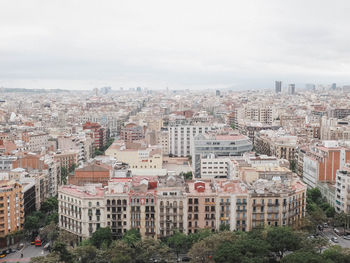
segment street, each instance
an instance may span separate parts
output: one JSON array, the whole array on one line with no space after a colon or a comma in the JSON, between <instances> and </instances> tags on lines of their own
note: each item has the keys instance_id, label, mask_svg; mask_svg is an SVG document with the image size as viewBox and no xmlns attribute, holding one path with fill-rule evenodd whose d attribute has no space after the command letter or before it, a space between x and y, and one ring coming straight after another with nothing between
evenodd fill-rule
<instances>
[{"instance_id":1,"label":"street","mask_svg":"<svg viewBox=\"0 0 350 263\"><path fill-rule=\"evenodd\" d=\"M21 252L19 251L9 254L5 257L1 259L0 258L0 262L24 262L28 263L32 257L43 256L48 254L48 251L44 251L43 247L36 247L28 243L25 246L24 250L23 248L23 258L21 258Z\"/></svg>"},{"instance_id":2,"label":"street","mask_svg":"<svg viewBox=\"0 0 350 263\"><path fill-rule=\"evenodd\" d=\"M344 248L350 248L350 240L348 240L344 239L342 234L338 235L334 232L332 228L324 228L324 230L319 232L322 236L328 239L331 245L338 245ZM332 236L333 237L335 237L338 239L339 243L335 243L331 241Z\"/></svg>"}]
</instances>

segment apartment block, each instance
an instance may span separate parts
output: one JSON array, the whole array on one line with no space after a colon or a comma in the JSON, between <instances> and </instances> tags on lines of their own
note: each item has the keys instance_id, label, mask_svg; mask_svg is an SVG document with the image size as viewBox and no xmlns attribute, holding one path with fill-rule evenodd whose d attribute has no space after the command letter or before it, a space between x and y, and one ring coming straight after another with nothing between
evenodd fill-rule
<instances>
[{"instance_id":1,"label":"apartment block","mask_svg":"<svg viewBox=\"0 0 350 263\"><path fill-rule=\"evenodd\" d=\"M177 230L188 234L197 232L201 229L208 229L216 232L223 224L229 226L230 230L248 231L256 227L263 225L279 226L300 224L301 218L305 216L306 186L298 177L291 174L286 174L279 176L274 173L268 176L266 170L264 175L254 181L247 183L239 177L233 180L223 179L198 180L186 181L181 177L169 174L164 176L139 176L111 179L106 187L101 188L101 184L82 186L61 186L59 190L59 205L60 227L77 235L78 240L86 238L97 228L103 226L110 226L114 238L120 238L128 229L138 229L143 237L162 238L172 235Z\"/></svg>"},{"instance_id":2,"label":"apartment block","mask_svg":"<svg viewBox=\"0 0 350 263\"><path fill-rule=\"evenodd\" d=\"M64 230L76 235L76 244L84 239L91 237L92 233L101 227L106 227L106 208L104 198L104 190L101 185L91 185L81 186L69 185L61 186L58 193L59 209L59 226L61 230Z\"/></svg>"},{"instance_id":3,"label":"apartment block","mask_svg":"<svg viewBox=\"0 0 350 263\"><path fill-rule=\"evenodd\" d=\"M194 143L192 155L194 175L198 178L201 177L201 159L206 156L215 155L216 157L233 156L240 156L247 152L252 150L252 144L248 137L237 133L233 133L232 130L220 130L215 133L201 134L194 137ZM217 166L208 166L216 169Z\"/></svg>"},{"instance_id":4,"label":"apartment block","mask_svg":"<svg viewBox=\"0 0 350 263\"><path fill-rule=\"evenodd\" d=\"M160 146L148 146L145 142L141 141L137 142L132 142L116 141L106 150L105 155L114 158L120 162L127 163L131 169L161 169L163 161L162 150Z\"/></svg>"},{"instance_id":5,"label":"apartment block","mask_svg":"<svg viewBox=\"0 0 350 263\"><path fill-rule=\"evenodd\" d=\"M343 146L339 145L338 141L323 141L323 143L314 145L309 147L308 151L304 154L303 173L303 179L306 184L311 188L315 188L318 181L323 182L336 183L336 171L342 168L350 159L350 148Z\"/></svg>"},{"instance_id":6,"label":"apartment block","mask_svg":"<svg viewBox=\"0 0 350 263\"><path fill-rule=\"evenodd\" d=\"M145 131L143 127L134 123L129 123L122 127L121 130L120 135L120 139L125 141L126 142L131 142L144 139L145 137Z\"/></svg>"},{"instance_id":7,"label":"apartment block","mask_svg":"<svg viewBox=\"0 0 350 263\"><path fill-rule=\"evenodd\" d=\"M94 141L93 140L93 144L94 148L98 149L103 147L106 143L107 139L107 135L106 130L105 128L101 127L101 125L97 123L87 122L83 125L83 130L89 130L92 132Z\"/></svg>"},{"instance_id":8,"label":"apartment block","mask_svg":"<svg viewBox=\"0 0 350 263\"><path fill-rule=\"evenodd\" d=\"M22 230L24 222L24 202L22 190L22 185L14 181L2 180L4 181L0 181L0 238L4 238L11 233Z\"/></svg>"},{"instance_id":9,"label":"apartment block","mask_svg":"<svg viewBox=\"0 0 350 263\"><path fill-rule=\"evenodd\" d=\"M200 134L204 134L208 132L217 129L211 125L205 125L201 124L199 125L191 125L169 126L169 154L178 157L185 157L190 156L193 152L194 137Z\"/></svg>"},{"instance_id":10,"label":"apartment block","mask_svg":"<svg viewBox=\"0 0 350 263\"><path fill-rule=\"evenodd\" d=\"M348 165L347 165L337 171L336 174L336 178L335 189L336 187L335 196L335 208L338 213L343 212L347 214L350 213L350 166Z\"/></svg>"},{"instance_id":11,"label":"apartment block","mask_svg":"<svg viewBox=\"0 0 350 263\"><path fill-rule=\"evenodd\" d=\"M292 136L287 134L281 130L276 131L270 130L263 130L255 134L255 138L254 145L256 149L257 153L275 156L280 159L285 159L291 161L295 161L295 153L297 146L297 136Z\"/></svg>"}]
</instances>

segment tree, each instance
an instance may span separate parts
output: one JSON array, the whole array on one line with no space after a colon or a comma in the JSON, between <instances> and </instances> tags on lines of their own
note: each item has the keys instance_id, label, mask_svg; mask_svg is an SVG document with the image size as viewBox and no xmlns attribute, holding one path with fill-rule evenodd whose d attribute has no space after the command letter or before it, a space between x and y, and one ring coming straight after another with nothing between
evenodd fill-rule
<instances>
[{"instance_id":1,"label":"tree","mask_svg":"<svg viewBox=\"0 0 350 263\"><path fill-rule=\"evenodd\" d=\"M340 212L342 213L337 213L334 218L334 222L336 226L344 226L346 224L347 216L344 212Z\"/></svg>"},{"instance_id":2,"label":"tree","mask_svg":"<svg viewBox=\"0 0 350 263\"><path fill-rule=\"evenodd\" d=\"M52 221L51 223L42 228L42 229L39 234L40 234L41 238L43 239L51 242L56 240L57 239L59 234L58 229L58 228L55 222Z\"/></svg>"},{"instance_id":3,"label":"tree","mask_svg":"<svg viewBox=\"0 0 350 263\"><path fill-rule=\"evenodd\" d=\"M35 257L31 258L30 263L55 263L59 262L60 259L59 254L55 253L50 253L49 255L45 256Z\"/></svg>"},{"instance_id":4,"label":"tree","mask_svg":"<svg viewBox=\"0 0 350 263\"><path fill-rule=\"evenodd\" d=\"M175 231L173 235L170 237L169 237L167 241L169 246L174 249L178 258L178 254L183 250L187 248L188 244L187 236L185 234L178 231Z\"/></svg>"},{"instance_id":5,"label":"tree","mask_svg":"<svg viewBox=\"0 0 350 263\"><path fill-rule=\"evenodd\" d=\"M204 236L203 234L204 234L208 233L203 231L204 232L200 235L199 236L198 241L194 242L194 243L188 253L188 254L192 259L193 260L190 262L199 263L211 262L211 259L214 255L220 245L226 243L231 243L237 238L237 234L232 232L227 231L218 233L212 234L203 238L204 239L199 239L199 238Z\"/></svg>"},{"instance_id":6,"label":"tree","mask_svg":"<svg viewBox=\"0 0 350 263\"><path fill-rule=\"evenodd\" d=\"M318 237L310 238L303 238L302 246L304 250L312 252L316 252L321 253L323 248L329 245L329 244L328 240L322 237L316 236Z\"/></svg>"},{"instance_id":7,"label":"tree","mask_svg":"<svg viewBox=\"0 0 350 263\"><path fill-rule=\"evenodd\" d=\"M170 249L167 245L163 243L158 240L155 240L151 238L145 238L145 239L138 243L139 244L136 249L136 262L150 262L152 259L152 263L155 260L163 262L169 262L171 256Z\"/></svg>"},{"instance_id":8,"label":"tree","mask_svg":"<svg viewBox=\"0 0 350 263\"><path fill-rule=\"evenodd\" d=\"M99 228L92 234L91 241L92 245L96 246L99 249L104 242L107 246L107 247L111 244L112 240L112 235L111 231L109 227L104 227L106 228Z\"/></svg>"},{"instance_id":9,"label":"tree","mask_svg":"<svg viewBox=\"0 0 350 263\"><path fill-rule=\"evenodd\" d=\"M87 246L81 246L74 249L73 254L75 258L79 260L79 262L84 263L94 263L96 260L97 253L97 249L95 246L89 245Z\"/></svg>"},{"instance_id":10,"label":"tree","mask_svg":"<svg viewBox=\"0 0 350 263\"><path fill-rule=\"evenodd\" d=\"M40 218L36 216L27 216L25 219L24 228L26 231L31 232L40 228Z\"/></svg>"},{"instance_id":11,"label":"tree","mask_svg":"<svg viewBox=\"0 0 350 263\"><path fill-rule=\"evenodd\" d=\"M134 249L129 246L126 242L119 240L113 242L110 247L109 250L108 254L111 260L111 263L129 263L133 262L133 257L135 256L135 252Z\"/></svg>"},{"instance_id":12,"label":"tree","mask_svg":"<svg viewBox=\"0 0 350 263\"><path fill-rule=\"evenodd\" d=\"M68 171L67 170L65 167L61 167L61 182L63 182L63 184L66 184L67 182Z\"/></svg>"},{"instance_id":13,"label":"tree","mask_svg":"<svg viewBox=\"0 0 350 263\"><path fill-rule=\"evenodd\" d=\"M98 150L100 149L95 149L93 156L93 157L101 155L105 154L102 152L104 151Z\"/></svg>"},{"instance_id":14,"label":"tree","mask_svg":"<svg viewBox=\"0 0 350 263\"><path fill-rule=\"evenodd\" d=\"M72 163L69 167L68 171L70 172L68 173L71 173L75 171L77 165L74 163Z\"/></svg>"},{"instance_id":15,"label":"tree","mask_svg":"<svg viewBox=\"0 0 350 263\"><path fill-rule=\"evenodd\" d=\"M58 201L56 197L50 197L41 204L40 211L42 211L44 213L48 213L57 212L58 210Z\"/></svg>"},{"instance_id":16,"label":"tree","mask_svg":"<svg viewBox=\"0 0 350 263\"><path fill-rule=\"evenodd\" d=\"M190 170L189 172L183 173L184 179L187 180L192 180L192 173Z\"/></svg>"},{"instance_id":17,"label":"tree","mask_svg":"<svg viewBox=\"0 0 350 263\"><path fill-rule=\"evenodd\" d=\"M275 253L279 258L283 257L285 252L288 251L293 251L299 248L301 240L297 234L291 229L288 227L273 227L268 230L266 239L268 243L269 243L271 247L271 251Z\"/></svg>"},{"instance_id":18,"label":"tree","mask_svg":"<svg viewBox=\"0 0 350 263\"><path fill-rule=\"evenodd\" d=\"M345 250L343 249L339 246L332 246L323 252L322 257L329 262L342 263L346 263L350 262L350 255L348 250Z\"/></svg>"},{"instance_id":19,"label":"tree","mask_svg":"<svg viewBox=\"0 0 350 263\"><path fill-rule=\"evenodd\" d=\"M53 213L48 215L46 219L46 225L48 225L52 222L55 222L53 223L58 224L59 218L58 213L56 212Z\"/></svg>"},{"instance_id":20,"label":"tree","mask_svg":"<svg viewBox=\"0 0 350 263\"><path fill-rule=\"evenodd\" d=\"M131 247L136 247L136 243L141 241L141 236L138 230L136 229L131 229L127 231L125 231L127 232L123 235L122 240Z\"/></svg>"},{"instance_id":21,"label":"tree","mask_svg":"<svg viewBox=\"0 0 350 263\"><path fill-rule=\"evenodd\" d=\"M67 244L65 242L57 241L54 244L53 248L53 252L56 252L59 256L60 261L62 261L66 263L72 262L73 260L73 256L67 248Z\"/></svg>"},{"instance_id":22,"label":"tree","mask_svg":"<svg viewBox=\"0 0 350 263\"><path fill-rule=\"evenodd\" d=\"M72 246L76 243L78 242L78 240L77 236L72 233L71 233L67 231L61 230L57 239L57 241L62 242L63 242Z\"/></svg>"},{"instance_id":23,"label":"tree","mask_svg":"<svg viewBox=\"0 0 350 263\"><path fill-rule=\"evenodd\" d=\"M220 224L219 229L220 232L225 231L230 231L230 224L228 224L222 223L224 224Z\"/></svg>"},{"instance_id":24,"label":"tree","mask_svg":"<svg viewBox=\"0 0 350 263\"><path fill-rule=\"evenodd\" d=\"M327 220L326 215L322 209L315 203L311 203L309 204L308 205L308 212L310 216L310 220L314 223L314 227L319 224L321 224Z\"/></svg>"},{"instance_id":25,"label":"tree","mask_svg":"<svg viewBox=\"0 0 350 263\"><path fill-rule=\"evenodd\" d=\"M336 213L335 208L330 206L330 207L327 208L325 212L327 217L330 218L334 218Z\"/></svg>"},{"instance_id":26,"label":"tree","mask_svg":"<svg viewBox=\"0 0 350 263\"><path fill-rule=\"evenodd\" d=\"M307 197L313 202L317 204L320 204L322 201L322 196L321 192L318 188L315 188L307 190Z\"/></svg>"},{"instance_id":27,"label":"tree","mask_svg":"<svg viewBox=\"0 0 350 263\"><path fill-rule=\"evenodd\" d=\"M297 251L295 252L290 254L284 257L281 261L283 263L318 263L325 262L320 254L318 254L306 251Z\"/></svg>"},{"instance_id":28,"label":"tree","mask_svg":"<svg viewBox=\"0 0 350 263\"><path fill-rule=\"evenodd\" d=\"M295 160L291 160L290 163L290 170L294 172L295 174L296 170L296 161Z\"/></svg>"},{"instance_id":29,"label":"tree","mask_svg":"<svg viewBox=\"0 0 350 263\"><path fill-rule=\"evenodd\" d=\"M264 239L251 238L247 235L243 235L233 242L226 242L221 244L215 252L214 257L215 262L221 263L230 262L269 262L269 245Z\"/></svg>"}]
</instances>

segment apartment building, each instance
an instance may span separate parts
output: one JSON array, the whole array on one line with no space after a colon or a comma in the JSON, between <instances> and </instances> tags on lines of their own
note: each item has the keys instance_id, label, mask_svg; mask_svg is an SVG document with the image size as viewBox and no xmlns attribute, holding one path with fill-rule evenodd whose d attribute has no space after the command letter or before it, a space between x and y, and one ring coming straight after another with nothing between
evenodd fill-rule
<instances>
[{"instance_id":1,"label":"apartment building","mask_svg":"<svg viewBox=\"0 0 350 263\"><path fill-rule=\"evenodd\" d=\"M169 154L178 157L185 157L190 156L193 152L194 137L200 134L204 134L210 131L218 129L212 125L206 124L200 124L198 125L186 125L172 126L168 127L169 131Z\"/></svg>"},{"instance_id":2,"label":"apartment building","mask_svg":"<svg viewBox=\"0 0 350 263\"><path fill-rule=\"evenodd\" d=\"M83 186L67 185L61 186L58 192L59 210L59 225L60 229L70 232L76 236L75 244L77 244L84 239L91 237L92 233L101 227L106 227L106 208L104 198L104 190L101 184L89 185Z\"/></svg>"},{"instance_id":3,"label":"apartment building","mask_svg":"<svg viewBox=\"0 0 350 263\"><path fill-rule=\"evenodd\" d=\"M107 140L107 132L105 128L104 128L99 124L98 123L86 122L87 123L83 124L83 130L89 130L92 132L93 136L93 144L94 148L99 149L103 147L106 144Z\"/></svg>"},{"instance_id":4,"label":"apartment building","mask_svg":"<svg viewBox=\"0 0 350 263\"><path fill-rule=\"evenodd\" d=\"M235 133L231 130L222 130L215 133L201 134L194 137L194 143L192 155L194 175L198 178L202 176L201 165L201 159L206 156L215 155L216 157L233 156L240 156L244 153L252 150L252 144L248 137L237 133ZM213 167L213 169L218 169L216 165L208 167Z\"/></svg>"},{"instance_id":5,"label":"apartment building","mask_svg":"<svg viewBox=\"0 0 350 263\"><path fill-rule=\"evenodd\" d=\"M120 119L119 115L115 112L103 111L99 112L85 112L82 114L77 116L77 121L80 123L84 123L89 122L94 123L98 123L109 130L112 137L116 136L120 131Z\"/></svg>"},{"instance_id":6,"label":"apartment building","mask_svg":"<svg viewBox=\"0 0 350 263\"><path fill-rule=\"evenodd\" d=\"M141 140L145 138L145 130L142 126L138 125L135 123L129 123L122 127L121 130L120 135L120 139L125 141L126 142L131 142Z\"/></svg>"},{"instance_id":7,"label":"apartment building","mask_svg":"<svg viewBox=\"0 0 350 263\"><path fill-rule=\"evenodd\" d=\"M5 240L4 238L11 233L22 230L24 222L24 202L22 190L22 185L14 181L2 180L4 181L0 181L0 237L2 246L9 245L10 239Z\"/></svg>"},{"instance_id":8,"label":"apartment building","mask_svg":"<svg viewBox=\"0 0 350 263\"><path fill-rule=\"evenodd\" d=\"M54 161L58 162L60 167L62 167L68 170L74 164L78 164L78 160L79 152L76 150L70 150L68 151L58 151L53 157Z\"/></svg>"},{"instance_id":9,"label":"apartment building","mask_svg":"<svg viewBox=\"0 0 350 263\"><path fill-rule=\"evenodd\" d=\"M76 234L79 239L87 238L98 226L107 226L111 228L113 237L119 238L129 229L138 229L143 237L160 238L170 236L177 230L188 234L197 232L201 229L218 230L222 224L228 225L231 230L248 231L255 227L262 225L278 226L299 224L301 219L305 215L306 185L301 182L299 178L287 173L277 177L275 172L268 175L264 175L249 183L237 178L233 180L221 179L200 180L184 181L181 177L169 174L165 176L139 176L111 179L105 188L101 188L101 184L84 186L60 186L59 191L59 206L60 228Z\"/></svg>"},{"instance_id":10,"label":"apartment building","mask_svg":"<svg viewBox=\"0 0 350 263\"><path fill-rule=\"evenodd\" d=\"M252 143L255 145L255 141L256 135L257 133L263 130L277 130L281 127L280 126L264 124L260 122L254 121L246 121L240 120L238 124L238 130L239 130L241 134L248 136Z\"/></svg>"},{"instance_id":11,"label":"apartment building","mask_svg":"<svg viewBox=\"0 0 350 263\"><path fill-rule=\"evenodd\" d=\"M217 189L217 199L216 208L217 212L216 217L216 223L219 229L221 225L229 226L231 231L237 230L244 231L250 231L249 224L250 217L248 203L249 198L248 191L247 187L238 180L216 180L215 182Z\"/></svg>"},{"instance_id":12,"label":"apartment building","mask_svg":"<svg viewBox=\"0 0 350 263\"><path fill-rule=\"evenodd\" d=\"M321 130L321 137L320 135L321 140L350 140L350 127L349 122L347 118L344 119L328 118L324 115L321 120L321 127L320 132Z\"/></svg>"},{"instance_id":13,"label":"apartment building","mask_svg":"<svg viewBox=\"0 0 350 263\"><path fill-rule=\"evenodd\" d=\"M162 147L162 152L163 156L165 155L169 155L169 131L164 129L160 131L157 131L156 134L156 143Z\"/></svg>"},{"instance_id":14,"label":"apartment building","mask_svg":"<svg viewBox=\"0 0 350 263\"><path fill-rule=\"evenodd\" d=\"M91 158L93 151L93 146L94 140L83 133L80 134L63 136L59 136L57 139L58 150L63 151L61 152L70 151L78 151L77 163L76 164L80 165L87 161Z\"/></svg>"},{"instance_id":15,"label":"apartment building","mask_svg":"<svg viewBox=\"0 0 350 263\"><path fill-rule=\"evenodd\" d=\"M272 125L273 121L273 113L274 113L272 108L268 106L263 106L259 107L253 106L246 106L244 109L244 119L248 120L253 121L261 122L262 124L271 125Z\"/></svg>"},{"instance_id":16,"label":"apartment building","mask_svg":"<svg viewBox=\"0 0 350 263\"><path fill-rule=\"evenodd\" d=\"M87 164L83 167L79 168L74 171L74 174L69 174L68 179L68 184L78 185L82 186L86 184L100 183L104 186L106 186L111 176L113 171L112 167L99 161L95 161Z\"/></svg>"},{"instance_id":17,"label":"apartment building","mask_svg":"<svg viewBox=\"0 0 350 263\"><path fill-rule=\"evenodd\" d=\"M18 159L14 156L0 156L0 171L7 171L12 169L13 167L13 163Z\"/></svg>"},{"instance_id":18,"label":"apartment building","mask_svg":"<svg viewBox=\"0 0 350 263\"><path fill-rule=\"evenodd\" d=\"M296 226L301 224L301 220L305 216L306 210L306 186L296 178L289 179L284 181L280 178L276 178L273 180L268 180L260 179L255 182L249 190L250 193L249 206L252 210L251 216L250 227L253 228L266 225L271 226ZM295 182L291 181L295 180Z\"/></svg>"},{"instance_id":19,"label":"apartment building","mask_svg":"<svg viewBox=\"0 0 350 263\"><path fill-rule=\"evenodd\" d=\"M114 158L120 162L127 163L131 169L161 169L163 161L162 151L159 146L148 146L142 141L136 142L132 142L116 141L106 150L105 155Z\"/></svg>"},{"instance_id":20,"label":"apartment building","mask_svg":"<svg viewBox=\"0 0 350 263\"><path fill-rule=\"evenodd\" d=\"M338 213L343 212L347 214L350 213L350 168L349 164L347 164L336 172L336 178L335 189L336 187L335 196L335 208Z\"/></svg>"},{"instance_id":21,"label":"apartment building","mask_svg":"<svg viewBox=\"0 0 350 263\"><path fill-rule=\"evenodd\" d=\"M216 204L217 200L216 195L216 191L210 181L191 181L187 183L186 195L187 201L187 223L188 234L193 233L197 233L199 230L204 228L209 229L213 232L217 229L216 220Z\"/></svg>"},{"instance_id":22,"label":"apartment building","mask_svg":"<svg viewBox=\"0 0 350 263\"><path fill-rule=\"evenodd\" d=\"M170 175L168 175L163 177L159 177L158 181L157 190L157 209L156 222L160 222L156 226L157 238L170 236L174 233L174 229L184 233L187 233L187 219L186 215L187 203L187 199L184 194L185 190L185 183L183 178L181 177Z\"/></svg>"},{"instance_id":23,"label":"apartment building","mask_svg":"<svg viewBox=\"0 0 350 263\"><path fill-rule=\"evenodd\" d=\"M255 138L254 145L257 153L275 156L280 159L285 159L291 161L295 161L295 153L297 146L297 136L292 136L287 134L281 130L276 131L270 130L263 130L255 134Z\"/></svg>"},{"instance_id":24,"label":"apartment building","mask_svg":"<svg viewBox=\"0 0 350 263\"><path fill-rule=\"evenodd\" d=\"M350 159L350 148L343 146L339 145L338 141L323 141L323 143L310 146L304 156L303 171L303 179L306 184L311 188L315 188L318 181L323 182L336 183L336 171L342 168Z\"/></svg>"},{"instance_id":25,"label":"apartment building","mask_svg":"<svg viewBox=\"0 0 350 263\"><path fill-rule=\"evenodd\" d=\"M131 209L129 196L129 192L131 188L132 178L112 178L108 184L107 190L105 192L105 196L106 216L107 226L111 227L112 236L115 238L120 238L127 230L131 229Z\"/></svg>"},{"instance_id":26,"label":"apartment building","mask_svg":"<svg viewBox=\"0 0 350 263\"><path fill-rule=\"evenodd\" d=\"M132 183L132 187L129 192L130 204L130 212L131 228L135 228L139 230L141 236L146 237L156 238L156 200L157 190L156 192L157 183L156 179L152 177L134 177Z\"/></svg>"},{"instance_id":27,"label":"apartment building","mask_svg":"<svg viewBox=\"0 0 350 263\"><path fill-rule=\"evenodd\" d=\"M228 157L217 157L216 158L214 154L212 154L201 158L200 169L200 177L204 179L219 178L230 178L233 170L233 164L230 158Z\"/></svg>"},{"instance_id":28,"label":"apartment building","mask_svg":"<svg viewBox=\"0 0 350 263\"><path fill-rule=\"evenodd\" d=\"M40 152L48 147L49 134L44 132L30 132L28 133L26 132L22 134L22 139L27 145L28 151L33 152Z\"/></svg>"}]
</instances>

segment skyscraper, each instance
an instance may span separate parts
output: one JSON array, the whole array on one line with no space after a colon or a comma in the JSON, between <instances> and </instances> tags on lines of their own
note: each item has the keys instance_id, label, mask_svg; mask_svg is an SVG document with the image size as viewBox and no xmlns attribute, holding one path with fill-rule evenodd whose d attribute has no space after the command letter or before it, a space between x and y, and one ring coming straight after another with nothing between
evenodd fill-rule
<instances>
[{"instance_id":1,"label":"skyscraper","mask_svg":"<svg viewBox=\"0 0 350 263\"><path fill-rule=\"evenodd\" d=\"M282 89L282 81L275 81L275 93L281 93Z\"/></svg>"},{"instance_id":2,"label":"skyscraper","mask_svg":"<svg viewBox=\"0 0 350 263\"><path fill-rule=\"evenodd\" d=\"M295 84L289 84L288 89L288 94L292 95L295 94Z\"/></svg>"}]
</instances>

